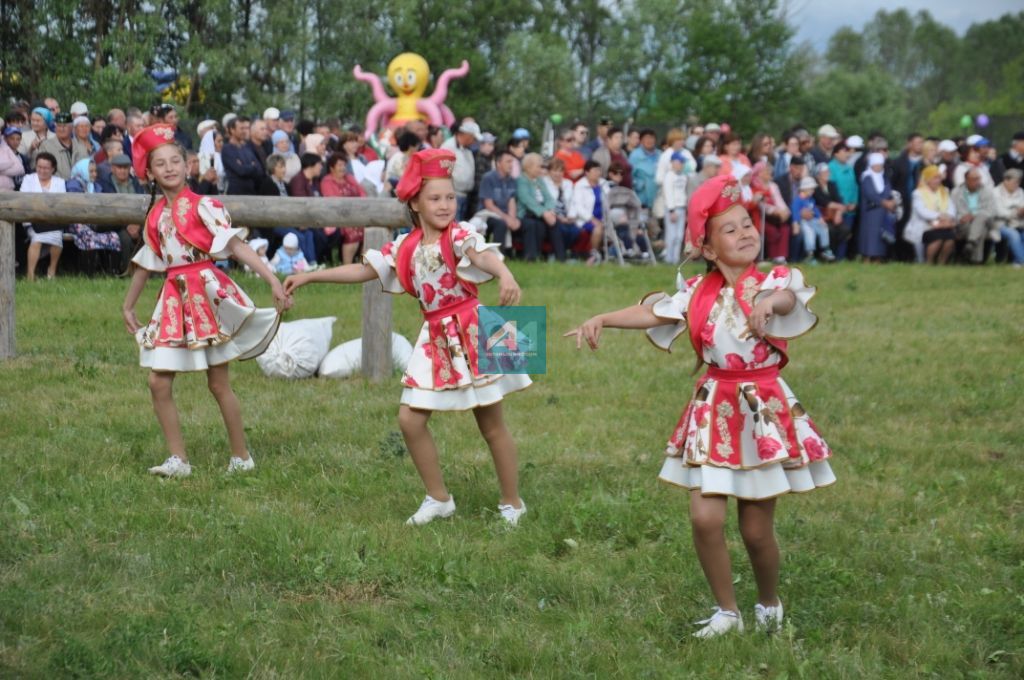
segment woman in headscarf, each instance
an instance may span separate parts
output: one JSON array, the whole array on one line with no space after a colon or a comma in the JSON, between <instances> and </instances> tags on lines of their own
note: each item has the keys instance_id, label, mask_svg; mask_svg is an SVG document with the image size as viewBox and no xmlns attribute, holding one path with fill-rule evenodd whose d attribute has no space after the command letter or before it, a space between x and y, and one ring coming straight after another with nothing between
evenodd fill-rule
<instances>
[{"instance_id":1,"label":"woman in headscarf","mask_svg":"<svg viewBox=\"0 0 1024 680\"><path fill-rule=\"evenodd\" d=\"M777 184L773 180L773 167L764 159L755 164L751 172L751 188L754 198L763 209L764 220L763 239L765 244L763 255L766 259L786 258L788 254L788 246L790 235L790 223L791 210L782 196ZM762 211L758 210L753 218L756 226L760 229Z\"/></svg>"},{"instance_id":2,"label":"woman in headscarf","mask_svg":"<svg viewBox=\"0 0 1024 680\"><path fill-rule=\"evenodd\" d=\"M895 219L892 214L896 207L891 185L885 174L885 157L882 153L874 152L869 155L866 168L861 177L860 184L861 217L858 238L858 248L861 256L870 262L880 262L887 254L887 238L891 239L894 232Z\"/></svg>"},{"instance_id":3,"label":"woman in headscarf","mask_svg":"<svg viewBox=\"0 0 1024 680\"><path fill-rule=\"evenodd\" d=\"M18 151L28 159L34 159L43 141L49 137L51 131L50 127L53 123L53 114L47 107L36 107L31 111L29 119L30 129L24 132Z\"/></svg>"},{"instance_id":4,"label":"woman in headscarf","mask_svg":"<svg viewBox=\"0 0 1024 680\"><path fill-rule=\"evenodd\" d=\"M75 247L83 254L82 270L89 275L94 274L97 266L98 251L106 251L121 252L121 242L115 226L113 231L98 231L95 226L78 223L70 225L68 231L72 236ZM66 183L66 193L102 193L101 185L96 181L97 171L95 162L90 158L80 159L73 167L71 176Z\"/></svg>"},{"instance_id":5,"label":"woman in headscarf","mask_svg":"<svg viewBox=\"0 0 1024 680\"><path fill-rule=\"evenodd\" d=\"M286 185L297 174L301 171L301 162L297 153L295 153L294 146L288 133L283 130L277 130L272 133L271 139L274 150L274 154L280 156L283 160L285 164L283 179Z\"/></svg>"},{"instance_id":6,"label":"woman in headscarf","mask_svg":"<svg viewBox=\"0 0 1024 680\"><path fill-rule=\"evenodd\" d=\"M956 209L948 190L943 184L943 172L938 166L930 165L922 170L918 186L913 193L911 218L904 230L903 238L914 246L918 262L925 261L930 264L946 264L955 251Z\"/></svg>"},{"instance_id":7,"label":"woman in headscarf","mask_svg":"<svg viewBox=\"0 0 1024 680\"><path fill-rule=\"evenodd\" d=\"M208 159L212 158L213 166L217 174L217 184L219 189L223 190L225 173L221 155L221 149L223 145L223 137L217 129L213 128L206 131L201 140L199 149L200 173L204 173L209 167L210 162Z\"/></svg>"}]
</instances>

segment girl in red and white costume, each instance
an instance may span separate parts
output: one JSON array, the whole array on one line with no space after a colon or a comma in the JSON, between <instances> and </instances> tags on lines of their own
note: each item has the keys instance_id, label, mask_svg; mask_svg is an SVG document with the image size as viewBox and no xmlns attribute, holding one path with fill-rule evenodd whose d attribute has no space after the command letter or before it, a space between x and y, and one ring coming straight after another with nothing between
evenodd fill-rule
<instances>
[{"instance_id":1,"label":"girl in red and white costume","mask_svg":"<svg viewBox=\"0 0 1024 680\"><path fill-rule=\"evenodd\" d=\"M443 479L437 449L427 425L432 412L473 410L479 429L490 447L500 487L499 513L508 524L515 525L527 510L518 493L517 448L503 420L502 397L532 384L528 376L521 374L482 374L479 369L478 342L477 284L498 278L500 305L516 305L522 292L505 264L496 244L489 244L467 224L454 222L456 200L451 175L456 157L449 150L429 149L412 155L395 194L408 206L414 228L379 250L368 250L361 263L290 276L284 281L287 295L308 283L360 283L378 278L385 292L396 294L407 293L419 300L424 322L403 380L399 424L410 453L428 493L419 509L406 523L420 526L438 518L451 517L456 507Z\"/></svg>"},{"instance_id":2,"label":"girl in red and white costume","mask_svg":"<svg viewBox=\"0 0 1024 680\"><path fill-rule=\"evenodd\" d=\"M832 453L807 413L778 373L788 361L787 338L795 338L811 330L818 320L806 305L816 290L806 286L799 270L779 266L764 274L755 267L760 251L760 236L742 201L740 186L732 176L720 175L701 184L688 205L687 255L701 254L713 267L708 274L685 281L679 276L676 294L655 293L644 297L638 305L596 316L567 334L596 351L603 327L645 329L653 344L667 351L678 336L687 335L707 373L696 383L693 395L670 438L659 480L690 490L690 511L693 537L699 560L718 605L695 636L705 638L744 628L735 597L729 555L723 534L729 496L738 499L740 530L752 564L759 594L754 616L759 627L771 629L781 625L783 612L778 596L779 552L772 527L776 497L791 492L806 492L835 482L828 460Z\"/></svg>"},{"instance_id":3,"label":"girl in red and white costume","mask_svg":"<svg viewBox=\"0 0 1024 680\"><path fill-rule=\"evenodd\" d=\"M140 347L140 364L151 369L149 381L153 402L170 454L164 463L150 469L150 473L167 477L185 477L191 473L172 390L175 377L180 372L206 371L209 389L218 403L227 430L231 451L228 472L251 470L255 466L247 448L239 402L230 385L228 362L254 358L264 351L276 333L281 312L291 305L281 283L245 241L246 229L233 228L225 208L214 198L199 196L187 188L185 151L175 143L173 126L160 124L145 129L133 140L133 164L137 176L154 181L153 199L143 230L145 244L132 260L136 266L122 309L127 330L135 335ZM257 309L251 299L212 262L230 256L248 266L270 284L277 309ZM152 271L167 274L149 324L142 326L134 309ZM157 186L163 196L156 201Z\"/></svg>"}]
</instances>

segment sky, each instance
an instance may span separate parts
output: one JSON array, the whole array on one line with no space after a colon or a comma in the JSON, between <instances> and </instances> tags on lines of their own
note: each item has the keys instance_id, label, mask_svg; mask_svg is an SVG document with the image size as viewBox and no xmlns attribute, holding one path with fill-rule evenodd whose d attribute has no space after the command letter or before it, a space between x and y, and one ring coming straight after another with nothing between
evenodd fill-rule
<instances>
[{"instance_id":1,"label":"sky","mask_svg":"<svg viewBox=\"0 0 1024 680\"><path fill-rule=\"evenodd\" d=\"M893 11L901 7L914 14L921 10L928 10L937 21L953 28L961 36L970 24L995 19L1005 14L1024 11L1024 4L1019 0L896 0L890 3L879 0L788 0L790 22L797 30L796 40L799 44L808 40L820 53L825 51L829 38L836 29L844 25L848 25L859 31L868 20L879 10Z\"/></svg>"}]
</instances>

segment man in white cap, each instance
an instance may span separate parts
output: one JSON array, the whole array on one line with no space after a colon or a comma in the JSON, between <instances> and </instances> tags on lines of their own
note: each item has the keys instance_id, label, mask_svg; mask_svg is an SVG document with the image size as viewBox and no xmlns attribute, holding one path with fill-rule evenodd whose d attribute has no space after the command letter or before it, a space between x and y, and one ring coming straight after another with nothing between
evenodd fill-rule
<instances>
[{"instance_id":1,"label":"man in white cap","mask_svg":"<svg viewBox=\"0 0 1024 680\"><path fill-rule=\"evenodd\" d=\"M856 164L856 163L863 153L864 145L864 141L862 137L858 135L852 135L845 140L846 146L850 149L851 153L849 158L846 163L852 167Z\"/></svg>"},{"instance_id":2,"label":"man in white cap","mask_svg":"<svg viewBox=\"0 0 1024 680\"><path fill-rule=\"evenodd\" d=\"M475 188L476 170L476 163L472 146L482 141L482 133L479 125L470 118L465 118L461 123L452 137L443 142L441 148L451 150L456 155L456 161L452 175L452 179L457 199L457 211L456 220L465 219L468 202L468 198Z\"/></svg>"},{"instance_id":3,"label":"man in white cap","mask_svg":"<svg viewBox=\"0 0 1024 680\"><path fill-rule=\"evenodd\" d=\"M263 113L262 119L266 121L268 132L272 135L279 127L279 122L281 115L281 113L279 109L275 107L268 107Z\"/></svg>"},{"instance_id":4,"label":"man in white cap","mask_svg":"<svg viewBox=\"0 0 1024 680\"><path fill-rule=\"evenodd\" d=\"M80 116L88 116L89 114L88 108L85 102L77 101L72 104L70 108L70 112L73 118L76 118Z\"/></svg>"},{"instance_id":5,"label":"man in white cap","mask_svg":"<svg viewBox=\"0 0 1024 680\"><path fill-rule=\"evenodd\" d=\"M704 135L713 141L714 145L717 147L719 139L721 135L721 126L716 123L713 122L705 124L704 128Z\"/></svg>"},{"instance_id":6,"label":"man in white cap","mask_svg":"<svg viewBox=\"0 0 1024 680\"><path fill-rule=\"evenodd\" d=\"M956 143L950 139L942 139L938 145L937 150L939 153L940 163L943 168L943 184L950 190L954 189L953 179L954 171L960 160L959 153L959 149Z\"/></svg>"},{"instance_id":7,"label":"man in white cap","mask_svg":"<svg viewBox=\"0 0 1024 680\"><path fill-rule=\"evenodd\" d=\"M812 148L811 154L815 163L815 167L820 164L827 164L831 159L832 151L840 136L835 127L830 124L825 124L818 129L818 142L816 146Z\"/></svg>"}]
</instances>

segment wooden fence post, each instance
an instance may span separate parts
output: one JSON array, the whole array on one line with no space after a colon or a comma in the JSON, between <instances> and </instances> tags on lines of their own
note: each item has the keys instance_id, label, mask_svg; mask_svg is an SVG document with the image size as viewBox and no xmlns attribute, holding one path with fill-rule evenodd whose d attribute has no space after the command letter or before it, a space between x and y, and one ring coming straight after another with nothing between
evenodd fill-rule
<instances>
[{"instance_id":1,"label":"wooden fence post","mask_svg":"<svg viewBox=\"0 0 1024 680\"><path fill-rule=\"evenodd\" d=\"M13 223L0 221L0 360L13 358L16 354L15 333L15 231Z\"/></svg>"},{"instance_id":2,"label":"wooden fence post","mask_svg":"<svg viewBox=\"0 0 1024 680\"><path fill-rule=\"evenodd\" d=\"M390 378L393 369L392 354L392 296L383 291L379 280L375 279L363 284L362 315L362 374L372 382L381 382ZM379 227L365 227L363 249L381 249L390 239L391 230Z\"/></svg>"}]
</instances>

